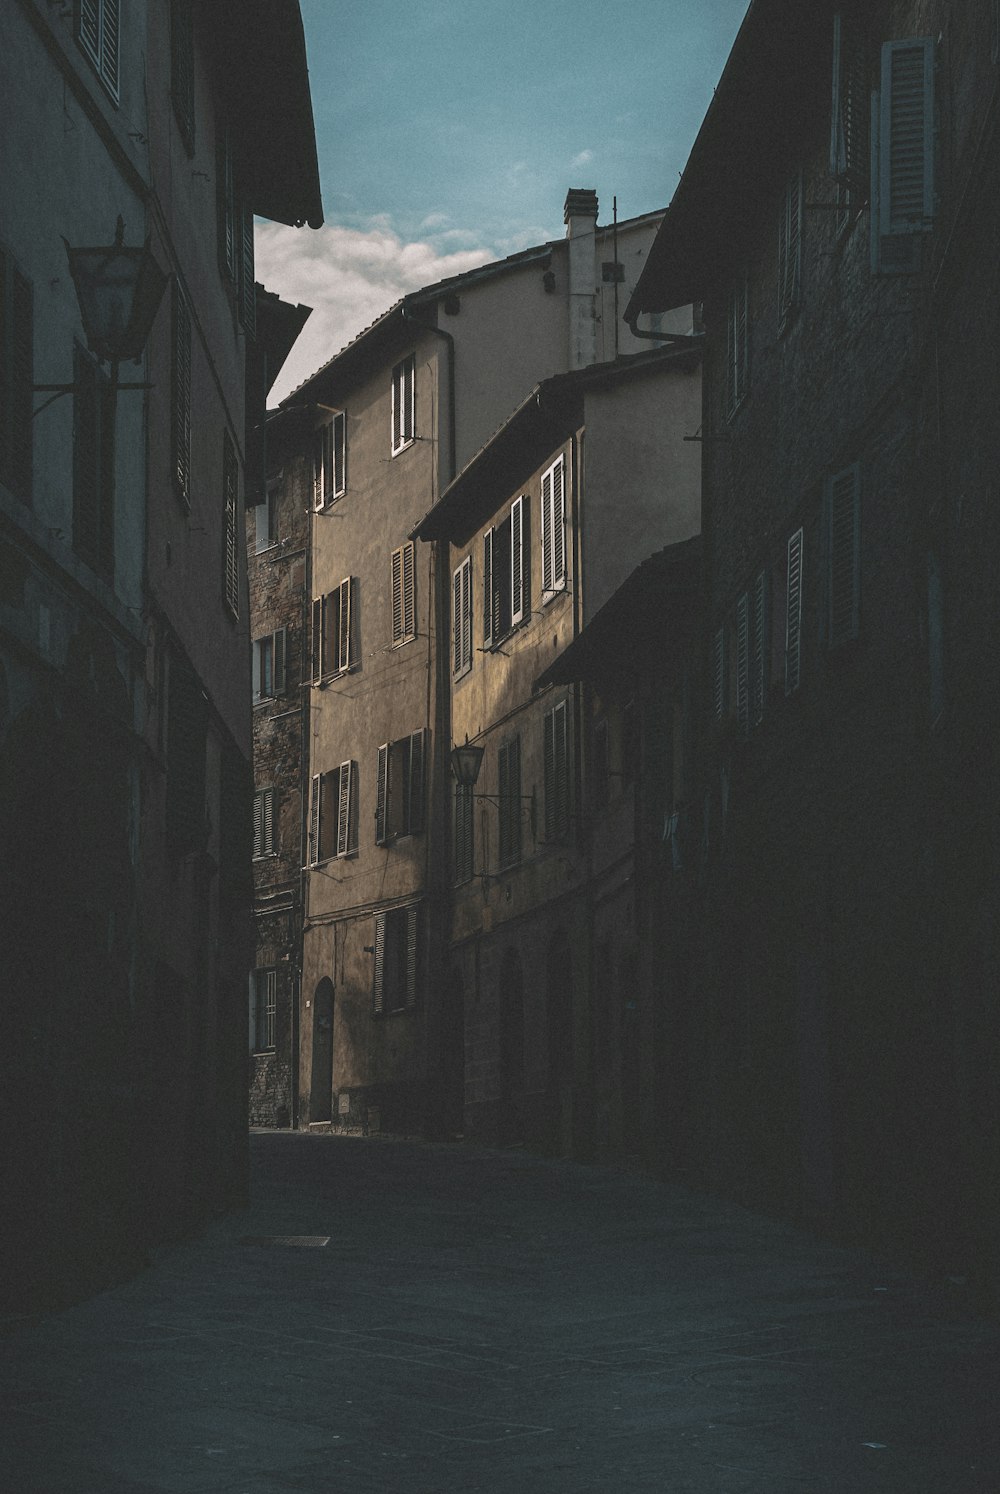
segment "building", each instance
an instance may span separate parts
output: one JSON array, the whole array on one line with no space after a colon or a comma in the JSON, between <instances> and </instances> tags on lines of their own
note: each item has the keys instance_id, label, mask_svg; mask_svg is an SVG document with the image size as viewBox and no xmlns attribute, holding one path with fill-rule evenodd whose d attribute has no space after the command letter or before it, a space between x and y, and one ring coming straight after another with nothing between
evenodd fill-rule
<instances>
[{"instance_id":1,"label":"building","mask_svg":"<svg viewBox=\"0 0 1000 1494\"><path fill-rule=\"evenodd\" d=\"M608 356L647 348L614 317L637 282L659 214L598 228L596 194L573 190L565 203L566 237L424 289L399 302L283 402L269 425L269 454L280 504L311 512L303 584L311 621L309 654L285 672L286 710L302 701L304 752L299 767L278 777L258 759L257 793L270 793L279 836L259 846L262 857L284 855L283 835L304 835L305 859L299 1049L298 1123L421 1131L453 1129L462 1083L439 1004L443 931L450 898L448 797L450 570L432 545L417 544L411 534L456 474L539 379ZM661 330L690 331L690 312L664 322ZM273 968L274 950L260 947L258 970ZM263 621L255 636L266 639L273 629Z\"/></svg>"},{"instance_id":2,"label":"building","mask_svg":"<svg viewBox=\"0 0 1000 1494\"><path fill-rule=\"evenodd\" d=\"M19 0L4 9L0 62L6 188L0 214L0 364L3 380L0 474L3 585L0 589L0 800L4 822L5 1032L8 1069L0 1121L12 1164L4 1204L13 1259L3 1281L21 1304L78 1295L136 1266L148 1246L233 1203L245 1189L245 1055L241 1038L249 948L249 627L240 507L259 485L246 438L261 421L264 335L256 347L252 214L293 222L322 220L301 23L296 3L198 6L178 0L57 6ZM135 303L146 318L120 311L124 271L148 243ZM86 286L101 292L111 322L102 331ZM276 86L288 101L278 120L267 118Z\"/></svg>"},{"instance_id":3,"label":"building","mask_svg":"<svg viewBox=\"0 0 1000 1494\"><path fill-rule=\"evenodd\" d=\"M600 1029L610 1011L609 973L613 946L619 993L629 986L629 1013L637 1012L642 948L636 831L640 814L639 717L645 721L649 655L639 635L618 649L618 667L597 693L582 661L589 627L652 547L690 542L700 525L697 447L685 440L700 419L699 345L690 337L673 346L554 376L538 385L449 487L414 532L418 540L437 542L451 577L450 728L458 765L474 754L475 782L462 772L451 785L452 883L444 1026L456 1053L464 1051L464 1130L488 1142L523 1140L560 1152L629 1151L643 1129L621 1116L622 1088L636 1108L656 1076L612 1072L610 1036ZM666 673L660 620L646 634L658 660L651 676L661 683ZM626 1070L640 1050L639 1019L625 1024ZM648 783L662 794L654 814L663 825L665 784L649 766ZM674 601L672 575L662 605Z\"/></svg>"},{"instance_id":4,"label":"building","mask_svg":"<svg viewBox=\"0 0 1000 1494\"><path fill-rule=\"evenodd\" d=\"M744 23L626 316L632 325L693 299L703 302L706 333L702 456L707 597L702 676L705 853L685 1047L691 1081L688 1162L695 1175L910 1255L924 1266L998 1282L999 1123L994 1081L997 1059L997 806L992 693L981 688L996 659L995 561L998 379L997 178L998 11L994 4L804 5L756 0Z\"/></svg>"}]
</instances>

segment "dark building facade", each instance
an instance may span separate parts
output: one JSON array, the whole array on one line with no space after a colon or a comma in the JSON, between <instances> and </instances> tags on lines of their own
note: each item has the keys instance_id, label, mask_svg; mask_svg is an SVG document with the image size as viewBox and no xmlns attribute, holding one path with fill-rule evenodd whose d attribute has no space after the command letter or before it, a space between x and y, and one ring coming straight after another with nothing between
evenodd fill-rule
<instances>
[{"instance_id":1,"label":"dark building facade","mask_svg":"<svg viewBox=\"0 0 1000 1494\"><path fill-rule=\"evenodd\" d=\"M757 0L748 13L627 316L633 321L693 298L703 302L706 334L702 432L706 618L702 649L702 866L692 932L697 950L688 991L671 1018L684 1045L688 1097L671 1146L694 1175L906 1253L927 1266L998 1280L997 803L993 679L997 651L996 508L998 359L997 6L988 4L803 5Z\"/></svg>"}]
</instances>

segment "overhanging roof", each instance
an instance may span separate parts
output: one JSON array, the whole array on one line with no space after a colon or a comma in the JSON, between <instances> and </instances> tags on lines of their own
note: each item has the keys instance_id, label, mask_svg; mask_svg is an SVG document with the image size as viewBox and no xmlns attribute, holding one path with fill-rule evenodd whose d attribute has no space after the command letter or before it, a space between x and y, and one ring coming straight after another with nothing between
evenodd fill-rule
<instances>
[{"instance_id":1,"label":"overhanging roof","mask_svg":"<svg viewBox=\"0 0 1000 1494\"><path fill-rule=\"evenodd\" d=\"M267 391L271 388L312 310L310 307L284 301L275 293L268 291L258 283L255 287L256 299L257 341L264 350L266 362L265 373Z\"/></svg>"},{"instance_id":2,"label":"overhanging roof","mask_svg":"<svg viewBox=\"0 0 1000 1494\"><path fill-rule=\"evenodd\" d=\"M323 214L305 44L299 0L215 0L214 4L194 6L197 23L202 27L215 61L216 78L233 124L234 150L254 214L291 225L322 226Z\"/></svg>"},{"instance_id":3,"label":"overhanging roof","mask_svg":"<svg viewBox=\"0 0 1000 1494\"><path fill-rule=\"evenodd\" d=\"M748 224L756 217L763 190L769 189L772 172L788 169L802 141L797 129L807 102L815 97L820 69L829 69L833 0L752 0L675 192L624 315L628 322L645 312L662 312L702 299L708 283L740 258Z\"/></svg>"}]
</instances>

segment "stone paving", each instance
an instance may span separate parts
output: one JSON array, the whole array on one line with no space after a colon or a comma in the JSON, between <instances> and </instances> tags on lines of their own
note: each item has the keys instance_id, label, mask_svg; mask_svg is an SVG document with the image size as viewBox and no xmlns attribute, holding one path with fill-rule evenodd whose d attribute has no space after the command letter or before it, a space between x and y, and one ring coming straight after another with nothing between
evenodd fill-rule
<instances>
[{"instance_id":1,"label":"stone paving","mask_svg":"<svg viewBox=\"0 0 1000 1494\"><path fill-rule=\"evenodd\" d=\"M218 1223L200 1240L159 1252L151 1268L133 1281L50 1318L9 1323L0 1344L0 1494L402 1494L621 1494L651 1490L674 1494L997 1494L1000 1489L1000 1324L976 1316L957 1288L934 1287L736 1206L610 1170L468 1147L276 1133L251 1136L255 1191L251 1210Z\"/></svg>"}]
</instances>

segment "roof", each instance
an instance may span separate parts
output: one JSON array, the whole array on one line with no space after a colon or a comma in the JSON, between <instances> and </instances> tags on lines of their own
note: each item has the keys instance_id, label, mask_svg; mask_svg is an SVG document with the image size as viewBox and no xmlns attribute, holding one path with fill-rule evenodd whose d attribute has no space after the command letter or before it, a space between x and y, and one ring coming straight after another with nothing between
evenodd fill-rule
<instances>
[{"instance_id":1,"label":"roof","mask_svg":"<svg viewBox=\"0 0 1000 1494\"><path fill-rule=\"evenodd\" d=\"M821 82L820 69L829 69L833 0L752 0L678 184L624 315L630 323L642 312L663 312L702 298L713 278L731 268L746 241L747 226L757 215L770 173L788 169L789 153L800 145L796 125Z\"/></svg>"},{"instance_id":2,"label":"roof","mask_svg":"<svg viewBox=\"0 0 1000 1494\"><path fill-rule=\"evenodd\" d=\"M257 283L256 288L257 343L263 348L266 358L265 376L268 391L272 386L313 308L287 302Z\"/></svg>"},{"instance_id":3,"label":"roof","mask_svg":"<svg viewBox=\"0 0 1000 1494\"><path fill-rule=\"evenodd\" d=\"M561 654L534 682L535 689L578 681L617 678L648 669L651 655L660 670L669 663L673 646L682 647L693 635L697 625L701 584L702 537L697 536L656 551L636 568ZM627 652L623 647L623 640L628 640Z\"/></svg>"},{"instance_id":4,"label":"roof","mask_svg":"<svg viewBox=\"0 0 1000 1494\"><path fill-rule=\"evenodd\" d=\"M565 237L543 243L420 288L399 299L297 387L281 403L300 399L317 382L333 376L351 377L358 366L363 366L395 329L403 325L408 309L426 305L453 291L538 263L545 269L551 254L569 241ZM617 232L660 218L662 209L618 222ZM612 225L598 225L597 232L613 232Z\"/></svg>"},{"instance_id":5,"label":"roof","mask_svg":"<svg viewBox=\"0 0 1000 1494\"><path fill-rule=\"evenodd\" d=\"M443 538L464 539L492 510L498 497L506 497L510 489L539 466L554 446L574 432L582 424L584 391L660 372L667 367L690 367L701 357L700 343L687 343L680 347L658 348L554 375L536 384L523 401L470 460L412 532L412 537L424 540Z\"/></svg>"},{"instance_id":6,"label":"roof","mask_svg":"<svg viewBox=\"0 0 1000 1494\"><path fill-rule=\"evenodd\" d=\"M195 6L196 16L215 60L217 84L234 127L233 138L240 176L255 214L275 221L318 228L324 223L305 43L299 0L219 0L213 5Z\"/></svg>"}]
</instances>

